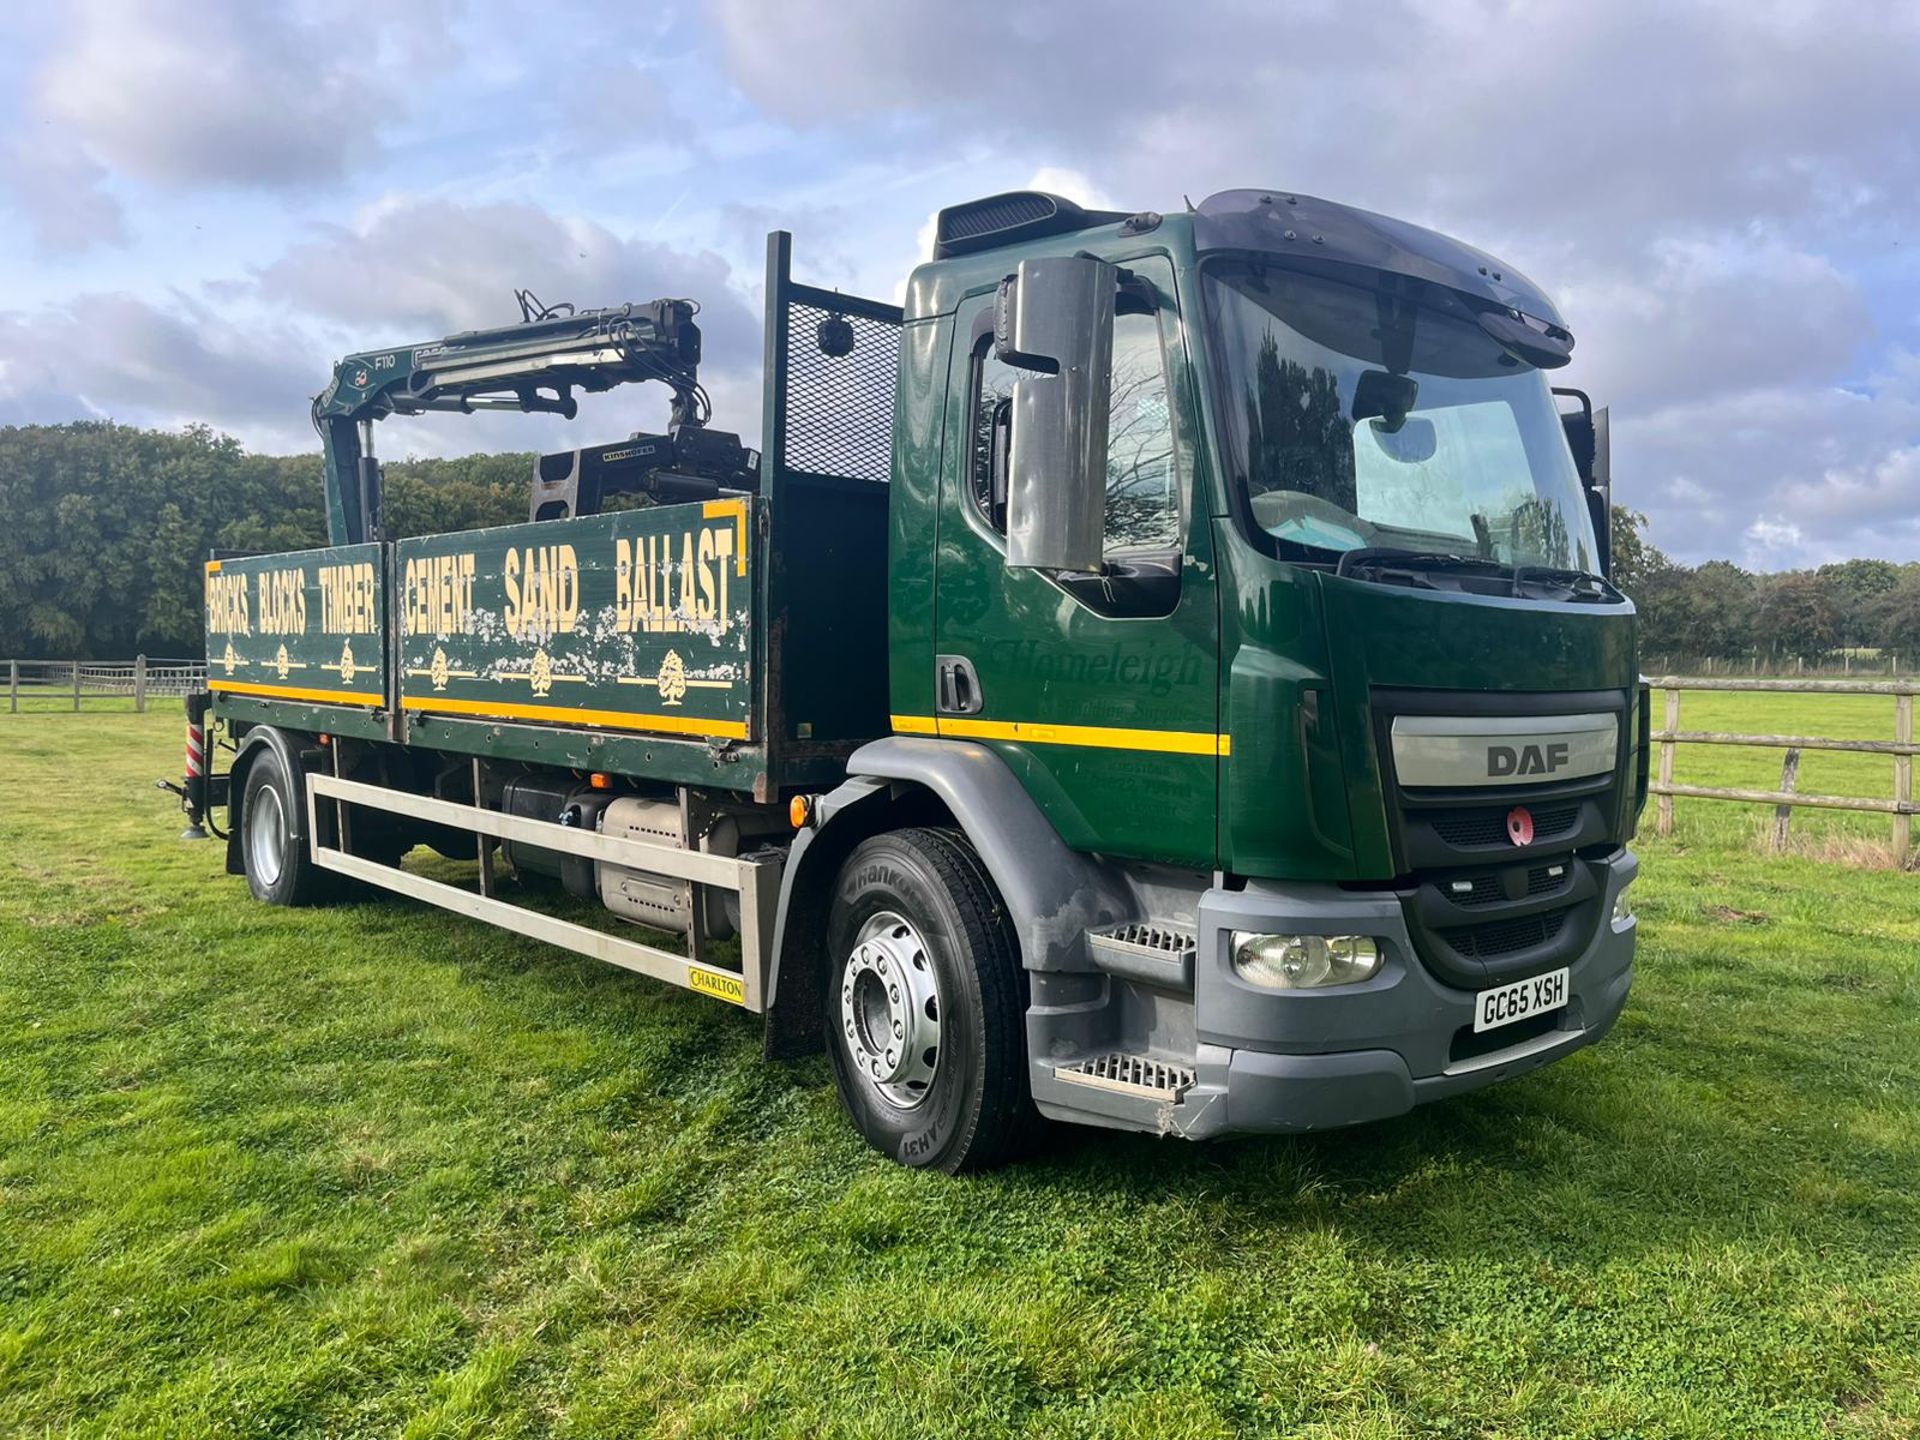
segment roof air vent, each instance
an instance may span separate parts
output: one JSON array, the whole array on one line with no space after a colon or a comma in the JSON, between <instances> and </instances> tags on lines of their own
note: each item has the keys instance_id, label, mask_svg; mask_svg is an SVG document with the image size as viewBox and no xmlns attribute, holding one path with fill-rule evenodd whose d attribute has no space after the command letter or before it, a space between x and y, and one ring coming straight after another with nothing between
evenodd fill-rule
<instances>
[{"instance_id":1,"label":"roof air vent","mask_svg":"<svg viewBox=\"0 0 1920 1440\"><path fill-rule=\"evenodd\" d=\"M1122 212L1088 211L1068 199L1036 191L1013 191L942 209L937 218L933 258L937 260L996 247L1024 239L1079 230L1127 218Z\"/></svg>"}]
</instances>

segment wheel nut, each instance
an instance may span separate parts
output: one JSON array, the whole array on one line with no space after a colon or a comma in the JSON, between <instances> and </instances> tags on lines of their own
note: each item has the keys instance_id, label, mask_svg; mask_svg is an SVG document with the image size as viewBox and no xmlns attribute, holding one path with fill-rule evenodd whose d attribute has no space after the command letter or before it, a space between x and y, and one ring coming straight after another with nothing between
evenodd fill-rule
<instances>
[{"instance_id":1,"label":"wheel nut","mask_svg":"<svg viewBox=\"0 0 1920 1440\"><path fill-rule=\"evenodd\" d=\"M893 1027L893 1031L896 1038L904 1038L904 1027L901 1022L895 1021Z\"/></svg>"},{"instance_id":2,"label":"wheel nut","mask_svg":"<svg viewBox=\"0 0 1920 1440\"><path fill-rule=\"evenodd\" d=\"M889 989L889 998L894 1004L898 1004L900 1000L900 993L898 987L896 986Z\"/></svg>"},{"instance_id":3,"label":"wheel nut","mask_svg":"<svg viewBox=\"0 0 1920 1440\"><path fill-rule=\"evenodd\" d=\"M897 1051L889 1050L886 1056L886 1062L889 1067L894 1066L897 1062L898 1056Z\"/></svg>"}]
</instances>

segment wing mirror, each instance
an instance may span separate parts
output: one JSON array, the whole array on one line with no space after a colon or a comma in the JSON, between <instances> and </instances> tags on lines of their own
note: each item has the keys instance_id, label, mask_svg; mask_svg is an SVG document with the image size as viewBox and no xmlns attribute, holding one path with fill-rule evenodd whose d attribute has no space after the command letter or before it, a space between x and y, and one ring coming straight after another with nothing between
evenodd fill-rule
<instances>
[{"instance_id":1,"label":"wing mirror","mask_svg":"<svg viewBox=\"0 0 1920 1440\"><path fill-rule=\"evenodd\" d=\"M1594 531L1601 574L1611 579L1610 528L1611 516L1610 429L1609 412L1606 407L1595 408L1587 393L1576 389L1555 387L1552 393L1557 397L1574 400L1580 408L1561 412L1560 417L1570 451L1585 492Z\"/></svg>"},{"instance_id":2,"label":"wing mirror","mask_svg":"<svg viewBox=\"0 0 1920 1440\"><path fill-rule=\"evenodd\" d=\"M1117 268L1090 256L1028 258L999 286L994 315L996 356L1005 363L1032 372L1015 380L1011 401L1007 504L1007 563L1012 567L1094 572L1101 567L1104 535L1107 450Z\"/></svg>"}]
</instances>

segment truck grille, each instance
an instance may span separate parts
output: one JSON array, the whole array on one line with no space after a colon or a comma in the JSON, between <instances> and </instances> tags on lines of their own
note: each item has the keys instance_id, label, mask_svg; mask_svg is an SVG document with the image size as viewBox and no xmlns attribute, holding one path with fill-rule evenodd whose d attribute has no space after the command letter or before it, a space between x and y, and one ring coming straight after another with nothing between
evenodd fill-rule
<instances>
[{"instance_id":1,"label":"truck grille","mask_svg":"<svg viewBox=\"0 0 1920 1440\"><path fill-rule=\"evenodd\" d=\"M1507 816L1514 806L1510 805L1434 815L1429 822L1435 834L1447 844L1459 848L1475 848L1510 844L1507 829ZM1579 805L1564 804L1550 807L1530 808L1535 827L1535 844L1556 839L1572 831L1579 819Z\"/></svg>"},{"instance_id":2,"label":"truck grille","mask_svg":"<svg viewBox=\"0 0 1920 1440\"><path fill-rule=\"evenodd\" d=\"M1508 888L1503 882L1504 871L1449 880L1444 890L1453 903L1466 909L1497 904L1508 898ZM1553 863L1536 865L1526 870L1521 894L1527 899L1559 893L1570 885L1570 860L1562 860Z\"/></svg>"},{"instance_id":3,"label":"truck grille","mask_svg":"<svg viewBox=\"0 0 1920 1440\"><path fill-rule=\"evenodd\" d=\"M1507 786L1402 786L1394 769L1393 724L1400 716L1469 716L1486 714L1489 697L1432 691L1375 689L1371 697L1387 822L1399 877L1397 887L1416 952L1436 978L1463 989L1482 989L1568 962L1584 949L1602 921L1604 888L1595 857L1619 844L1626 757L1614 772ZM1497 697L1501 713L1539 717L1618 712L1625 737L1628 695L1624 692L1512 693ZM1516 846L1507 825L1514 808L1524 806L1533 821L1531 843Z\"/></svg>"},{"instance_id":4,"label":"truck grille","mask_svg":"<svg viewBox=\"0 0 1920 1440\"><path fill-rule=\"evenodd\" d=\"M1568 911L1561 910L1468 926L1444 929L1438 932L1441 938L1461 955L1478 959L1509 955L1547 943L1559 935L1566 921Z\"/></svg>"}]
</instances>

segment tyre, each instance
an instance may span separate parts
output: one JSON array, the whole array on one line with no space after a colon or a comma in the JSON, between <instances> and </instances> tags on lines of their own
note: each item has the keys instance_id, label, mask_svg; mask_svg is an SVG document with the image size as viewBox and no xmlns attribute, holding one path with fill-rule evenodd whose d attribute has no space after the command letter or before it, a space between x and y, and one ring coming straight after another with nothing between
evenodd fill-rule
<instances>
[{"instance_id":1,"label":"tyre","mask_svg":"<svg viewBox=\"0 0 1920 1440\"><path fill-rule=\"evenodd\" d=\"M906 1165L956 1171L986 1169L1016 1156L1039 1123L1030 1098L1024 1028L1027 988L1012 928L998 895L972 847L955 831L914 828L874 836L855 848L840 871L830 909L824 1007L829 1053L841 1098L857 1130L878 1151Z\"/></svg>"},{"instance_id":2,"label":"tyre","mask_svg":"<svg viewBox=\"0 0 1920 1440\"><path fill-rule=\"evenodd\" d=\"M291 821L303 799L276 750L264 748L248 769L243 793L241 851L244 870L253 896L264 903L287 906L312 904L323 897L325 875L309 859L305 842L294 837Z\"/></svg>"}]
</instances>

